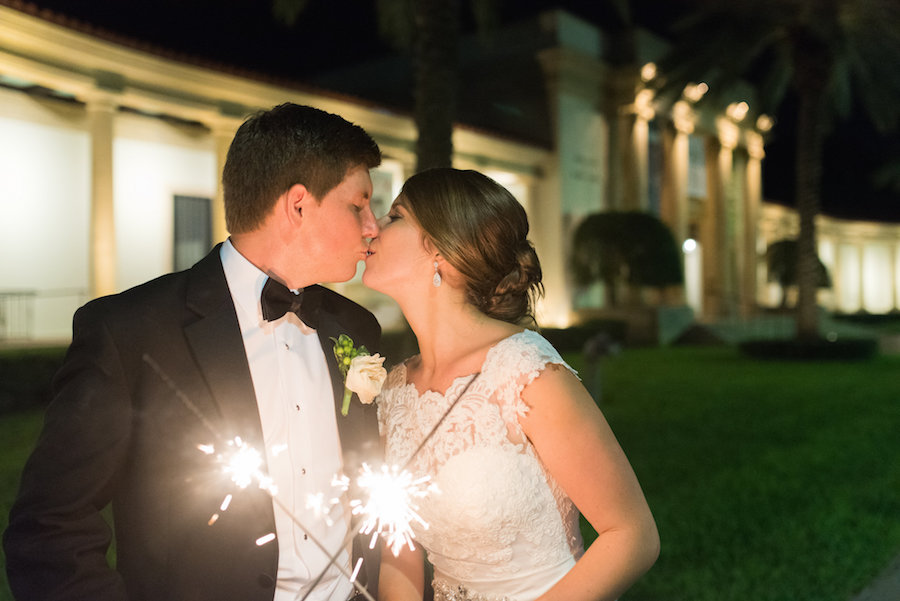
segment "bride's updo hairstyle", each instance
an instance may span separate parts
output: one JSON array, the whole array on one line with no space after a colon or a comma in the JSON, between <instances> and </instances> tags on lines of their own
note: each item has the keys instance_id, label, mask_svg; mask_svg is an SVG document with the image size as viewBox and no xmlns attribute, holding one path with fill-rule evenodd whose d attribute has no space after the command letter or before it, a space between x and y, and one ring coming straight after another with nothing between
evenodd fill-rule
<instances>
[{"instance_id":1,"label":"bride's updo hairstyle","mask_svg":"<svg viewBox=\"0 0 900 601\"><path fill-rule=\"evenodd\" d=\"M529 226L524 208L507 190L492 179L476 171L438 168L420 172L406 181L400 193L402 204L409 210L424 232L440 253L464 278L467 301L489 317L516 324L529 317L534 322L533 306L535 298L543 292L541 267L533 246L527 238Z\"/></svg>"}]
</instances>

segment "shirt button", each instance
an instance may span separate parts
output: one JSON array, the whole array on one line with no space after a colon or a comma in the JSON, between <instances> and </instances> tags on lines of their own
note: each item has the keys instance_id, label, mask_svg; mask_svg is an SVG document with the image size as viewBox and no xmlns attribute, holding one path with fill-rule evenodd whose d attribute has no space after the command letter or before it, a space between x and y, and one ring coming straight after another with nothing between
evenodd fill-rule
<instances>
[{"instance_id":1,"label":"shirt button","mask_svg":"<svg viewBox=\"0 0 900 601\"><path fill-rule=\"evenodd\" d=\"M303 535L304 540L308 540L308 535L306 534Z\"/></svg>"},{"instance_id":2,"label":"shirt button","mask_svg":"<svg viewBox=\"0 0 900 601\"><path fill-rule=\"evenodd\" d=\"M306 475L306 470L305 468L301 468L300 472L302 476L303 475Z\"/></svg>"},{"instance_id":3,"label":"shirt button","mask_svg":"<svg viewBox=\"0 0 900 601\"><path fill-rule=\"evenodd\" d=\"M299 413L300 409L300 405L298 404L294 406L296 407L295 408Z\"/></svg>"},{"instance_id":4,"label":"shirt button","mask_svg":"<svg viewBox=\"0 0 900 601\"><path fill-rule=\"evenodd\" d=\"M290 345L288 343L284 343L284 346L285 350L290 350Z\"/></svg>"}]
</instances>

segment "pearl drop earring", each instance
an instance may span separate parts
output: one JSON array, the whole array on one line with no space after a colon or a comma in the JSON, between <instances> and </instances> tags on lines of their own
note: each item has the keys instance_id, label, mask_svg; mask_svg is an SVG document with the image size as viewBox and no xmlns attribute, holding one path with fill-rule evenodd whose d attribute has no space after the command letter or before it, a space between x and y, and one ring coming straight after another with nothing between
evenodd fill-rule
<instances>
[{"instance_id":1,"label":"pearl drop earring","mask_svg":"<svg viewBox=\"0 0 900 601\"><path fill-rule=\"evenodd\" d=\"M438 261L434 261L433 266L434 264L435 272L433 278L432 283L434 287L438 287L442 284L442 279L438 269L439 265Z\"/></svg>"}]
</instances>

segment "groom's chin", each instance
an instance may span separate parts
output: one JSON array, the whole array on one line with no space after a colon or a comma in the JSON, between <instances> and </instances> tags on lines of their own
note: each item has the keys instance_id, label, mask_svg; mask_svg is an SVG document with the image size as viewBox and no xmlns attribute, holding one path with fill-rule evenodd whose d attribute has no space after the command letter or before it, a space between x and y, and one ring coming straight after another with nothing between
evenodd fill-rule
<instances>
[{"instance_id":1,"label":"groom's chin","mask_svg":"<svg viewBox=\"0 0 900 601\"><path fill-rule=\"evenodd\" d=\"M361 274L364 267L364 261L358 261L348 266L344 269L339 271L337 269L327 281L334 283L344 283L349 281L356 277L357 273Z\"/></svg>"}]
</instances>

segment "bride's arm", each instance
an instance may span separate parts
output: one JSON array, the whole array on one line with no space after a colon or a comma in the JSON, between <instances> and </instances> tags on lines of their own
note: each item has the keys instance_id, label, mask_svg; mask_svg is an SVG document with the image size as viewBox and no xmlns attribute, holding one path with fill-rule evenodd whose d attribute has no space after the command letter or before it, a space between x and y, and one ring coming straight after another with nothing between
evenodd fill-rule
<instances>
[{"instance_id":1,"label":"bride's arm","mask_svg":"<svg viewBox=\"0 0 900 601\"><path fill-rule=\"evenodd\" d=\"M424 594L424 557L420 545L414 551L410 551L408 547L404 547L398 556L394 556L390 549L385 546L382 549L382 555L379 577L379 601L422 601Z\"/></svg>"},{"instance_id":2,"label":"bride's arm","mask_svg":"<svg viewBox=\"0 0 900 601\"><path fill-rule=\"evenodd\" d=\"M659 539L656 525L633 470L604 417L589 394L574 375L559 366L551 365L523 391L523 399L529 407L528 414L519 420L545 466L597 532L598 537L569 573L541 597L539 601L615 600L654 564L659 552Z\"/></svg>"}]
</instances>

